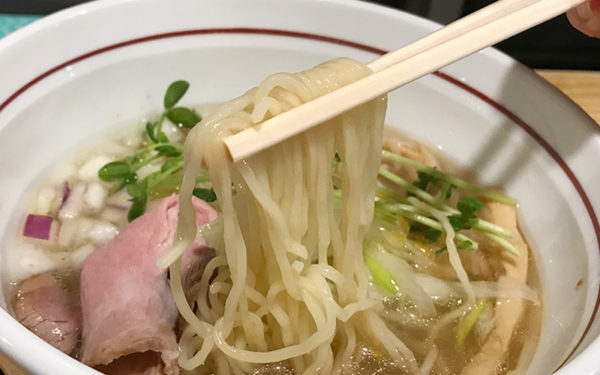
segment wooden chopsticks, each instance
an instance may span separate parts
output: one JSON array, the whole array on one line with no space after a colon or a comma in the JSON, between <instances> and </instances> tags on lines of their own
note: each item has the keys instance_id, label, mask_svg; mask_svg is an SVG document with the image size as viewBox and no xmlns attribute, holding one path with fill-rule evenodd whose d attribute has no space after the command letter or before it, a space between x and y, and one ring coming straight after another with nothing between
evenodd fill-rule
<instances>
[{"instance_id":1,"label":"wooden chopsticks","mask_svg":"<svg viewBox=\"0 0 600 375\"><path fill-rule=\"evenodd\" d=\"M224 141L234 161L239 161L353 108L460 59L565 12L571 8L584 2L586 0L500 0L470 15L456 21L398 50L391 52L368 64L375 73L366 77L290 110L234 135L227 137Z\"/></svg>"}]
</instances>

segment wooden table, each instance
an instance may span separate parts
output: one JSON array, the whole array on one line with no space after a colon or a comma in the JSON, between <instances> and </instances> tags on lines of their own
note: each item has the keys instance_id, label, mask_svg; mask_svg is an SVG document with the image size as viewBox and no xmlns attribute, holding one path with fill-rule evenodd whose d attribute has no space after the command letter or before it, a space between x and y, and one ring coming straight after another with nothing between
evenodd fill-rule
<instances>
[{"instance_id":1,"label":"wooden table","mask_svg":"<svg viewBox=\"0 0 600 375\"><path fill-rule=\"evenodd\" d=\"M539 74L559 89L585 110L599 125L600 123L600 71L571 71L549 70L537 70L538 75Z\"/></svg>"}]
</instances>

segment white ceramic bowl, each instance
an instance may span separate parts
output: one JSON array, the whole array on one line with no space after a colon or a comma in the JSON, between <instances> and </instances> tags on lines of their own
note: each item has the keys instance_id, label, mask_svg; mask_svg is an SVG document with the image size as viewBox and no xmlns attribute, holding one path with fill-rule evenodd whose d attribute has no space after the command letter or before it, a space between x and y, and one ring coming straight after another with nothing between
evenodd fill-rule
<instances>
[{"instance_id":1,"label":"white ceramic bowl","mask_svg":"<svg viewBox=\"0 0 600 375\"><path fill-rule=\"evenodd\" d=\"M158 111L164 86L178 78L193 83L186 104L223 101L238 95L275 71L299 71L336 56L349 56L368 62L385 50L395 49L439 26L406 14L365 3L338 0L293 0L274 2L267 0L174 0L107 0L82 5L47 17L0 40L0 242L5 245L17 230L28 190L42 179L52 165L117 128ZM503 186L521 202L523 225L534 245L544 290L545 311L540 345L528 374L548 374L560 367L559 375L600 374L600 353L598 300L600 226L595 212L600 212L600 167L600 136L598 126L575 105L526 68L495 50L486 50L390 94L388 123L438 147L462 164L475 170L484 182ZM93 374L92 370L47 345L0 309L0 352L33 374ZM0 305L7 306L6 289L0 296ZM7 250L3 244L0 265Z\"/></svg>"}]
</instances>

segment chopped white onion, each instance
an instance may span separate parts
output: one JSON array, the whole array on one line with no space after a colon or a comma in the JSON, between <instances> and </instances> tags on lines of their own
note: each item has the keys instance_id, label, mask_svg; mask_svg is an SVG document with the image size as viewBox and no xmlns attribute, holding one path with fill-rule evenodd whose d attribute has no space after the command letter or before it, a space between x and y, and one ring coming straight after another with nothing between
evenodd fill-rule
<instances>
[{"instance_id":1,"label":"chopped white onion","mask_svg":"<svg viewBox=\"0 0 600 375\"><path fill-rule=\"evenodd\" d=\"M162 164L158 163L151 163L149 164L144 166L137 170L138 179L141 180L143 179L152 173L160 170Z\"/></svg>"},{"instance_id":2,"label":"chopped white onion","mask_svg":"<svg viewBox=\"0 0 600 375\"><path fill-rule=\"evenodd\" d=\"M127 210L131 207L131 203L129 194L123 189L109 196L106 200L106 206L122 209L120 210Z\"/></svg>"},{"instance_id":3,"label":"chopped white onion","mask_svg":"<svg viewBox=\"0 0 600 375\"><path fill-rule=\"evenodd\" d=\"M4 268L8 274L8 280L19 282L33 275L51 270L57 267L58 261L54 259L51 255L42 249L38 248L31 244L19 241L15 241L9 245L11 250L6 252L8 266Z\"/></svg>"},{"instance_id":4,"label":"chopped white onion","mask_svg":"<svg viewBox=\"0 0 600 375\"><path fill-rule=\"evenodd\" d=\"M103 222L95 222L91 228L88 232L88 236L91 241L98 245L102 245L107 243L115 237L119 232L118 228L111 223Z\"/></svg>"},{"instance_id":5,"label":"chopped white onion","mask_svg":"<svg viewBox=\"0 0 600 375\"><path fill-rule=\"evenodd\" d=\"M79 269L82 265L85 260L95 249L94 245L88 244L80 247L75 250L69 255L69 259L71 263L75 268Z\"/></svg>"},{"instance_id":6,"label":"chopped white onion","mask_svg":"<svg viewBox=\"0 0 600 375\"><path fill-rule=\"evenodd\" d=\"M87 187L82 183L78 183L73 186L67 199L59 210L58 217L61 221L78 217L82 209L83 201L83 195Z\"/></svg>"},{"instance_id":7,"label":"chopped white onion","mask_svg":"<svg viewBox=\"0 0 600 375\"><path fill-rule=\"evenodd\" d=\"M179 127L167 121L165 121L162 126L162 129L165 134L171 143L177 143L181 141L182 141L184 136Z\"/></svg>"},{"instance_id":8,"label":"chopped white onion","mask_svg":"<svg viewBox=\"0 0 600 375\"><path fill-rule=\"evenodd\" d=\"M141 145L143 139L138 131L125 131L119 139L119 143L125 146L129 150L137 148ZM145 124L150 120L144 119L141 123L141 125Z\"/></svg>"},{"instance_id":9,"label":"chopped white onion","mask_svg":"<svg viewBox=\"0 0 600 375\"><path fill-rule=\"evenodd\" d=\"M127 212L122 208L117 208L109 206L102 210L99 216L100 219L104 221L109 222L115 225L120 228L127 225Z\"/></svg>"},{"instance_id":10,"label":"chopped white onion","mask_svg":"<svg viewBox=\"0 0 600 375\"><path fill-rule=\"evenodd\" d=\"M58 242L60 246L65 247L69 246L73 240L76 233L77 227L76 222L72 220L64 220L61 225L58 235Z\"/></svg>"},{"instance_id":11,"label":"chopped white onion","mask_svg":"<svg viewBox=\"0 0 600 375\"><path fill-rule=\"evenodd\" d=\"M101 155L92 158L83 164L78 170L77 175L81 180L88 181L100 181L98 175L98 171L106 164L114 160L106 155Z\"/></svg>"},{"instance_id":12,"label":"chopped white onion","mask_svg":"<svg viewBox=\"0 0 600 375\"><path fill-rule=\"evenodd\" d=\"M80 217L75 219L67 219L63 221L58 236L58 244L64 248L72 246L76 246L79 244L88 240L88 233L94 225L95 221L84 217Z\"/></svg>"},{"instance_id":13,"label":"chopped white onion","mask_svg":"<svg viewBox=\"0 0 600 375\"><path fill-rule=\"evenodd\" d=\"M103 155L106 155L115 157L116 159L120 159L123 155L127 155L131 150L132 149L124 145L119 142L107 142L107 143L103 145L102 152Z\"/></svg>"},{"instance_id":14,"label":"chopped white onion","mask_svg":"<svg viewBox=\"0 0 600 375\"><path fill-rule=\"evenodd\" d=\"M101 209L104 203L104 201L108 193L106 189L99 183L93 182L89 184L83 197L84 202L88 208L94 211L97 211Z\"/></svg>"},{"instance_id":15,"label":"chopped white onion","mask_svg":"<svg viewBox=\"0 0 600 375\"><path fill-rule=\"evenodd\" d=\"M54 184L62 186L63 183L73 176L77 174L78 168L73 162L69 162L61 165L53 171L51 175L49 180L53 182Z\"/></svg>"},{"instance_id":16,"label":"chopped white onion","mask_svg":"<svg viewBox=\"0 0 600 375\"><path fill-rule=\"evenodd\" d=\"M49 215L51 210L53 207L53 202L57 199L59 190L55 188L49 187L43 187L38 191L36 206L33 213L44 215Z\"/></svg>"}]
</instances>

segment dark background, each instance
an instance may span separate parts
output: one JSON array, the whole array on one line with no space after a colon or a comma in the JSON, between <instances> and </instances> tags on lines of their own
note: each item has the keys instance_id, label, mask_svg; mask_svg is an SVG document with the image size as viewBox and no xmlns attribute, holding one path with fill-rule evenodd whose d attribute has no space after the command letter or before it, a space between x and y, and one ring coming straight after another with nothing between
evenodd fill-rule
<instances>
[{"instance_id":1,"label":"dark background","mask_svg":"<svg viewBox=\"0 0 600 375\"><path fill-rule=\"evenodd\" d=\"M498 44L498 48L531 68L577 69L600 70L600 39L590 38L580 33L570 26L565 16L563 15ZM370 0L373 2L408 11L444 24L448 23L457 18L470 13L494 1L492 0ZM84 2L84 0L0 0L0 13L25 14L48 14L69 6Z\"/></svg>"},{"instance_id":2,"label":"dark background","mask_svg":"<svg viewBox=\"0 0 600 375\"><path fill-rule=\"evenodd\" d=\"M565 16L562 15L500 43L496 47L523 63L533 68L576 69L600 70L600 39L589 38L572 27ZM376 0L375 2L389 6L407 10L434 20L443 24L448 23L457 18L468 14L484 6L491 4L494 0Z\"/></svg>"}]
</instances>

